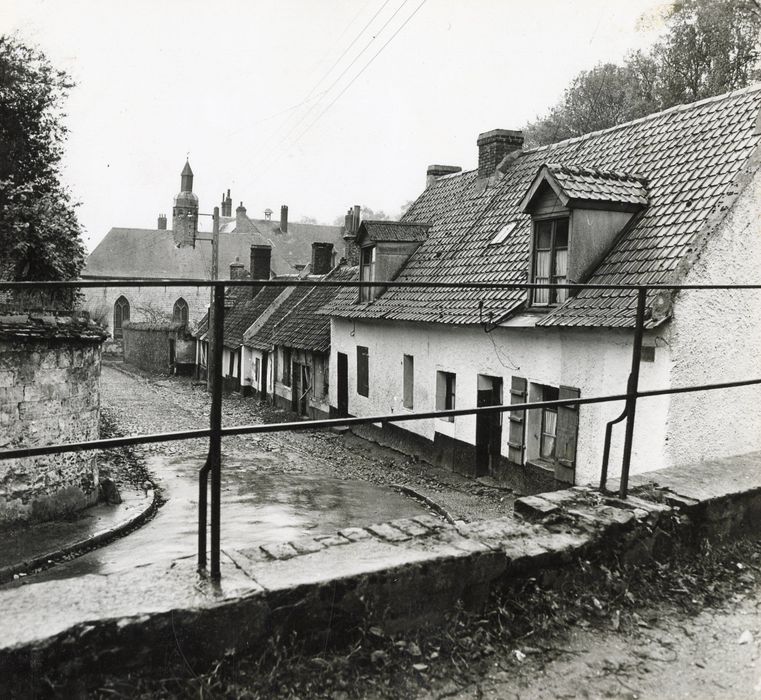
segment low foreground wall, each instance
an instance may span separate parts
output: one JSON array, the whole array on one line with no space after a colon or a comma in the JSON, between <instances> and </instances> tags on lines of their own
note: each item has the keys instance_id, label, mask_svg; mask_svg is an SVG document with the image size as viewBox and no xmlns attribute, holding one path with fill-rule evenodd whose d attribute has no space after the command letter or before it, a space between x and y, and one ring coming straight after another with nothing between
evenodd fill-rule
<instances>
[{"instance_id":1,"label":"low foreground wall","mask_svg":"<svg viewBox=\"0 0 761 700\"><path fill-rule=\"evenodd\" d=\"M584 558L622 557L632 564L667 558L676 546L690 545L706 534L736 535L751 528L761 513L761 479L758 468L749 473L751 482L719 492L716 488L705 490L706 498L694 498L668 487L646 487L625 502L580 487L517 500L515 517L453 525L428 515L339 532L334 535L224 552L219 585L197 576L193 557L129 572L38 583L0 592L4 623L0 636L0 680L19 694L30 691L33 680L47 675L60 690L86 670L101 672L185 663L200 671L212 661L230 653L256 655L266 648L268 640L298 635L307 649L322 650L362 622L382 624L386 633L438 623L460 603L474 611L484 606L491 591L534 577L550 576ZM758 467L761 454L750 460ZM77 605L60 605L71 598Z\"/></svg>"}]
</instances>

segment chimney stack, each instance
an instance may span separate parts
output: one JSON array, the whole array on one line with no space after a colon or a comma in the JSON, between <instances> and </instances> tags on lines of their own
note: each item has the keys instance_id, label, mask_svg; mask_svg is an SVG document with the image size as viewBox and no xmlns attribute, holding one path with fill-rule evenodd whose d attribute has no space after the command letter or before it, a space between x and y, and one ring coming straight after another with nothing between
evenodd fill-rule
<instances>
[{"instance_id":1,"label":"chimney stack","mask_svg":"<svg viewBox=\"0 0 761 700\"><path fill-rule=\"evenodd\" d=\"M438 178L447 175L457 173L462 171L462 168L458 166L454 166L434 164L428 166L426 176L426 188L430 187Z\"/></svg>"},{"instance_id":2,"label":"chimney stack","mask_svg":"<svg viewBox=\"0 0 761 700\"><path fill-rule=\"evenodd\" d=\"M328 242L312 242L312 251L311 272L315 275L324 275L331 271L333 258L333 244Z\"/></svg>"},{"instance_id":3,"label":"chimney stack","mask_svg":"<svg viewBox=\"0 0 761 700\"><path fill-rule=\"evenodd\" d=\"M478 178L488 178L495 174L500 163L507 154L522 148L524 139L522 131L497 129L480 134L477 141L479 151Z\"/></svg>"},{"instance_id":4,"label":"chimney stack","mask_svg":"<svg viewBox=\"0 0 761 700\"><path fill-rule=\"evenodd\" d=\"M240 205L236 209L236 228L237 232L245 232L247 229L248 221L247 223L246 209L241 201Z\"/></svg>"},{"instance_id":5,"label":"chimney stack","mask_svg":"<svg viewBox=\"0 0 761 700\"><path fill-rule=\"evenodd\" d=\"M343 237L345 243L344 250L344 257L349 265L354 266L359 265L359 249L356 243L356 235L359 227L360 209L359 205L356 205L352 208L348 209L345 219L345 229Z\"/></svg>"},{"instance_id":6,"label":"chimney stack","mask_svg":"<svg viewBox=\"0 0 761 700\"><path fill-rule=\"evenodd\" d=\"M237 280L246 279L248 276L244 264L240 262L240 258L236 256L234 262L230 263L230 280Z\"/></svg>"},{"instance_id":7,"label":"chimney stack","mask_svg":"<svg viewBox=\"0 0 761 700\"><path fill-rule=\"evenodd\" d=\"M281 210L280 229L281 233L287 233L288 229L288 205L282 205Z\"/></svg>"},{"instance_id":8,"label":"chimney stack","mask_svg":"<svg viewBox=\"0 0 761 700\"><path fill-rule=\"evenodd\" d=\"M160 214L158 217L158 221L157 226L158 230L166 230L167 228L167 218L165 214Z\"/></svg>"},{"instance_id":9,"label":"chimney stack","mask_svg":"<svg viewBox=\"0 0 761 700\"><path fill-rule=\"evenodd\" d=\"M250 260L251 278L254 280L266 280L270 279L271 256L271 245L252 244L251 247Z\"/></svg>"},{"instance_id":10,"label":"chimney stack","mask_svg":"<svg viewBox=\"0 0 761 700\"><path fill-rule=\"evenodd\" d=\"M230 193L230 189L228 189L226 196L223 191L221 206L221 215L227 217L232 217L232 201Z\"/></svg>"}]
</instances>

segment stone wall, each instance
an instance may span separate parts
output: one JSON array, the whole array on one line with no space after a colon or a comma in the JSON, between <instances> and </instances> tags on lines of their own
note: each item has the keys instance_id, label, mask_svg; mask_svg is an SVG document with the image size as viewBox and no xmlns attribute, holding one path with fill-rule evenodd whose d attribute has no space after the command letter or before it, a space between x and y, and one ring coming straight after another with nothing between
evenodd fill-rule
<instances>
[{"instance_id":1,"label":"stone wall","mask_svg":"<svg viewBox=\"0 0 761 700\"><path fill-rule=\"evenodd\" d=\"M184 324L172 322L168 323L144 323L131 321L124 326L123 335L123 350L125 362L150 372L187 374L192 373L195 361L195 340L187 335ZM172 357L172 344L174 348L174 357Z\"/></svg>"},{"instance_id":2,"label":"stone wall","mask_svg":"<svg viewBox=\"0 0 761 700\"><path fill-rule=\"evenodd\" d=\"M101 345L107 334L85 315L78 317L14 313L4 315L0 311L0 450L97 439L99 435ZM0 460L0 526L23 520L46 520L70 513L95 502L98 494L98 472L95 453L83 452L21 459Z\"/></svg>"}]
</instances>

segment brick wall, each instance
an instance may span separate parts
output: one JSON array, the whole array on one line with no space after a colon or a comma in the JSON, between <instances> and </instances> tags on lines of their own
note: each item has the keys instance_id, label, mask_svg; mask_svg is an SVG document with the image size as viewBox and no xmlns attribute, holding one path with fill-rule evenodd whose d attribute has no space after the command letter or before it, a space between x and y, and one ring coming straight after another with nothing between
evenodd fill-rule
<instances>
[{"instance_id":1,"label":"brick wall","mask_svg":"<svg viewBox=\"0 0 761 700\"><path fill-rule=\"evenodd\" d=\"M16 314L0 316L0 449L7 449L97 439L99 435L101 344L106 334L86 318ZM0 460L0 526L23 520L46 520L70 513L97 501L98 472L95 454L84 452L22 459Z\"/></svg>"}]
</instances>

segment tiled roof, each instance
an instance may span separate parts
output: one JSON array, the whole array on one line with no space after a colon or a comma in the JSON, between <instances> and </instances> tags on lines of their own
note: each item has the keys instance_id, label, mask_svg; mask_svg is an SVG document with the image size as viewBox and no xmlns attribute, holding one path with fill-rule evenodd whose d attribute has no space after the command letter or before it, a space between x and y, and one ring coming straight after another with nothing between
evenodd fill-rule
<instances>
[{"instance_id":1,"label":"tiled roof","mask_svg":"<svg viewBox=\"0 0 761 700\"><path fill-rule=\"evenodd\" d=\"M640 205L644 206L648 204L645 179L623 173L551 163L547 165L547 169L568 198L572 200L599 201Z\"/></svg>"},{"instance_id":2,"label":"tiled roof","mask_svg":"<svg viewBox=\"0 0 761 700\"><path fill-rule=\"evenodd\" d=\"M361 236L364 230L365 235L372 241L405 242L421 242L425 241L427 237L428 225L415 222L385 221L378 221L364 220L361 225L358 234Z\"/></svg>"},{"instance_id":3,"label":"tiled roof","mask_svg":"<svg viewBox=\"0 0 761 700\"><path fill-rule=\"evenodd\" d=\"M223 334L225 347L236 349L243 344L243 334L268 308L273 301L282 293L282 288L272 286L260 289L255 297L251 297L251 288L232 288L243 292L237 295L237 303L230 309L225 309L225 321Z\"/></svg>"},{"instance_id":4,"label":"tiled roof","mask_svg":"<svg viewBox=\"0 0 761 700\"><path fill-rule=\"evenodd\" d=\"M278 312L279 320L274 327L271 339L273 345L281 345L289 347L326 353L330 348L330 318L318 312L323 306L333 300L342 288L336 287L313 287L284 317ZM337 281L346 281L354 279L358 276L358 267L348 267L338 268L323 279Z\"/></svg>"},{"instance_id":5,"label":"tiled roof","mask_svg":"<svg viewBox=\"0 0 761 700\"><path fill-rule=\"evenodd\" d=\"M300 286L291 288L290 294L285 295L276 311L269 316L260 327L256 329L254 333L245 333L243 342L247 346L261 350L269 350L273 344L272 337L276 324L298 304L314 287Z\"/></svg>"},{"instance_id":6,"label":"tiled roof","mask_svg":"<svg viewBox=\"0 0 761 700\"><path fill-rule=\"evenodd\" d=\"M732 185L760 140L755 126L761 100L761 86L754 87L661 112L627 124L522 153L510 163L503 177L486 188L473 171L441 178L427 188L405 214L403 221L431 222L427 240L414 253L396 280L405 281L486 282L527 282L531 228L530 219L518 206L542 165L552 163L604 172L628 173L647 180L648 205L616 243L590 277L589 283L636 284L670 282L681 260L698 244L709 217L733 191ZM524 291L496 290L392 289L372 303L358 304L356 290L345 290L326 310L337 316L469 324L491 319L499 320L524 303ZM633 326L635 295L628 291L584 290L539 321L541 325ZM516 223L501 245L489 245L497 233L509 222Z\"/></svg>"},{"instance_id":7,"label":"tiled roof","mask_svg":"<svg viewBox=\"0 0 761 700\"><path fill-rule=\"evenodd\" d=\"M83 277L129 277L195 279L211 279L211 232L200 232L195 247L187 246L177 248L171 230L124 228L112 228L88 257ZM292 273L297 265L310 263L311 258L311 243L316 242L329 242L334 244L339 255L343 251L342 227L289 223L288 233L282 234L274 221L250 220L251 227L249 231L235 233L235 219L225 218L221 223L220 236L219 273L222 279L229 277L229 264L238 258L248 270L250 262L250 248L252 244L272 246L271 269L276 276Z\"/></svg>"}]
</instances>

